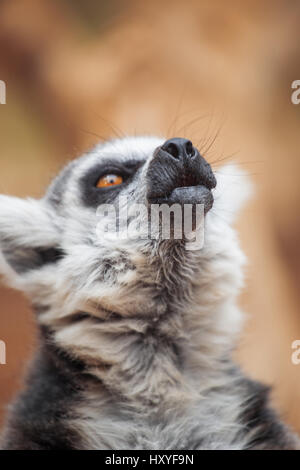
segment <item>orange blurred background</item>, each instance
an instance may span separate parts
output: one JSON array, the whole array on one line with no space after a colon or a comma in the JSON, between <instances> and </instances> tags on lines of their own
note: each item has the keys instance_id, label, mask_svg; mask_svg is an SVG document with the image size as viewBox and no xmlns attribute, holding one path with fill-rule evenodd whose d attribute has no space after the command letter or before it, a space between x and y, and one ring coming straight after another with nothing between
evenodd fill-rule
<instances>
[{"instance_id":1,"label":"orange blurred background","mask_svg":"<svg viewBox=\"0 0 300 470\"><path fill-rule=\"evenodd\" d=\"M291 343L300 337L300 188L299 184L300 164L300 107L291 103L291 83L300 77L300 1L269 0L185 1L173 0L143 2L136 0L40 0L2 1L0 7L0 79L6 81L7 103L0 106L0 193L22 196L41 196L50 180L64 164L100 140L126 134L153 134L188 137L202 149L207 148L205 155L216 171L227 161L235 160L251 175L256 187L256 196L240 217L238 225L242 245L249 259L246 275L246 288L239 302L248 316L236 356L246 373L273 386L273 400L285 419L300 433L300 367L291 363ZM0 337L7 345L7 365L0 365L0 424L7 404L21 384L22 371L34 348L35 336L34 318L28 302L21 294L0 286Z\"/></svg>"}]
</instances>

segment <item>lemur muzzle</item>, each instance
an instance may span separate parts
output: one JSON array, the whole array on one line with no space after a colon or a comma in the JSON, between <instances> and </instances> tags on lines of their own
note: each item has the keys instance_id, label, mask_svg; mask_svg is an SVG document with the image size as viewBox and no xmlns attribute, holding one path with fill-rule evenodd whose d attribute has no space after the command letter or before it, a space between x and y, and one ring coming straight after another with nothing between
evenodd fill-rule
<instances>
[{"instance_id":1,"label":"lemur muzzle","mask_svg":"<svg viewBox=\"0 0 300 470\"><path fill-rule=\"evenodd\" d=\"M211 191L216 185L216 179L209 164L200 154L197 148L193 146L192 141L182 138L173 138L168 140L161 146L155 150L153 158L150 163L147 174L147 181L148 185L147 196L149 202L161 204L166 203L170 205L177 203L182 205L187 204L203 204L205 214L213 206L213 196Z\"/></svg>"}]
</instances>

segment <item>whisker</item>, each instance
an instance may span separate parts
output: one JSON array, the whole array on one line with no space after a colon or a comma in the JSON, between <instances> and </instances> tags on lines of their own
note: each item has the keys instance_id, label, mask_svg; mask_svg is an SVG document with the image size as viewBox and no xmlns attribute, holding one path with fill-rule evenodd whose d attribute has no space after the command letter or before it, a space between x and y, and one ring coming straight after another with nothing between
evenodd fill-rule
<instances>
[{"instance_id":1,"label":"whisker","mask_svg":"<svg viewBox=\"0 0 300 470\"><path fill-rule=\"evenodd\" d=\"M179 111L182 105L183 98L185 91L186 90L183 90L179 98L177 106L175 113L175 118L172 119L171 123L168 128L167 131L166 135L169 136L171 131L171 130L175 130L178 120L179 116L180 118Z\"/></svg>"},{"instance_id":2,"label":"whisker","mask_svg":"<svg viewBox=\"0 0 300 470\"><path fill-rule=\"evenodd\" d=\"M206 155L209 151L213 145L216 141L216 140L218 137L221 131L221 127L219 127L219 128L216 132L214 136L211 140L211 141L208 145L203 151L203 154Z\"/></svg>"},{"instance_id":3,"label":"whisker","mask_svg":"<svg viewBox=\"0 0 300 470\"><path fill-rule=\"evenodd\" d=\"M111 122L104 118L95 111L94 112L94 113L98 119L102 120L110 129L116 137L120 139L124 137L125 137L125 133L118 127L117 126L112 124Z\"/></svg>"},{"instance_id":4,"label":"whisker","mask_svg":"<svg viewBox=\"0 0 300 470\"><path fill-rule=\"evenodd\" d=\"M178 135L180 134L182 130L184 130L184 134L186 134L185 129L186 131L186 128L194 124L199 121L208 117L210 115L208 114L203 114L205 115L200 115L192 119L188 122L182 126L175 130Z\"/></svg>"},{"instance_id":5,"label":"whisker","mask_svg":"<svg viewBox=\"0 0 300 470\"><path fill-rule=\"evenodd\" d=\"M239 149L238 151L232 152L232 153L225 156L222 156L215 160L213 161L208 162L212 165L214 165L214 164L226 161L231 158L235 156L239 153L240 153Z\"/></svg>"},{"instance_id":6,"label":"whisker","mask_svg":"<svg viewBox=\"0 0 300 470\"><path fill-rule=\"evenodd\" d=\"M107 138L99 134L92 131L88 131L88 130L81 128L77 128L80 132L91 135L96 137L102 141L105 141L106 139Z\"/></svg>"}]
</instances>

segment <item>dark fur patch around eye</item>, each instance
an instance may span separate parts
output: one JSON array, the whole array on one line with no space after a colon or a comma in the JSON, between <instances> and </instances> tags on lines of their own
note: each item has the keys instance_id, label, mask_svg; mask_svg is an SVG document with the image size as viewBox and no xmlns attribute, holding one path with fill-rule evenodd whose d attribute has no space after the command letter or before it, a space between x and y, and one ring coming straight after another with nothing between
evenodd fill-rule
<instances>
[{"instance_id":1,"label":"dark fur patch around eye","mask_svg":"<svg viewBox=\"0 0 300 470\"><path fill-rule=\"evenodd\" d=\"M57 247L38 248L24 247L11 247L11 249L7 249L3 251L4 256L7 261L10 265L18 274L22 274L29 271L43 267L45 265L56 263L64 257L64 251Z\"/></svg>"},{"instance_id":2,"label":"dark fur patch around eye","mask_svg":"<svg viewBox=\"0 0 300 470\"><path fill-rule=\"evenodd\" d=\"M113 159L100 163L89 170L80 180L81 198L85 206L92 207L96 207L100 204L113 202L115 198L126 185L131 182L138 169L144 164L144 161L136 160L132 159L122 163ZM124 181L121 185L102 188L97 188L97 181L103 176L108 173L121 175L124 179Z\"/></svg>"}]
</instances>

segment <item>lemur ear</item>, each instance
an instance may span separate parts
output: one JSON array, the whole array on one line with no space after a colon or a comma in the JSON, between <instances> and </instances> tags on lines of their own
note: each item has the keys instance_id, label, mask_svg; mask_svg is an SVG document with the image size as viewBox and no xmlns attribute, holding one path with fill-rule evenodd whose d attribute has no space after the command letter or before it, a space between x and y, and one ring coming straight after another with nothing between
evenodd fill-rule
<instances>
[{"instance_id":1,"label":"lemur ear","mask_svg":"<svg viewBox=\"0 0 300 470\"><path fill-rule=\"evenodd\" d=\"M0 273L5 275L10 284L16 287L18 279L25 275L30 271L43 267L45 265L56 261L61 254L58 243L59 232L55 225L55 218L49 206L43 201L35 200L31 199L25 200L13 197L5 196L0 195Z\"/></svg>"},{"instance_id":2,"label":"lemur ear","mask_svg":"<svg viewBox=\"0 0 300 470\"><path fill-rule=\"evenodd\" d=\"M252 196L254 191L254 186L247 173L240 168L237 164L230 163L215 171L215 175L217 180L217 185L214 191L214 211L224 219L231 223L235 220L239 212Z\"/></svg>"}]
</instances>

